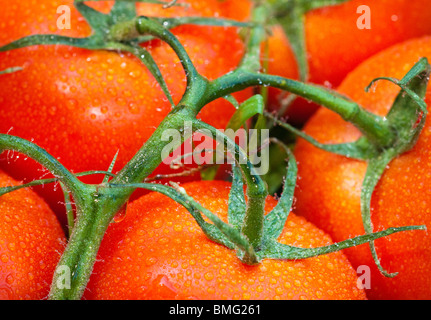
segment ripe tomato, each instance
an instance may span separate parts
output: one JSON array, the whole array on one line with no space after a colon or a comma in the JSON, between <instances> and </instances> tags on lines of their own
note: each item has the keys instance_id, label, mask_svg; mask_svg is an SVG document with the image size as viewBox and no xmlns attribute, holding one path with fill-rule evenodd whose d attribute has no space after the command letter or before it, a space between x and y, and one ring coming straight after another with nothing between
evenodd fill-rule
<instances>
[{"instance_id":1,"label":"ripe tomato","mask_svg":"<svg viewBox=\"0 0 431 320\"><path fill-rule=\"evenodd\" d=\"M303 140L299 140L295 152L299 166L296 213L304 216L331 235L337 241L364 233L360 209L360 191L366 168L366 162L352 160L316 149ZM373 194L371 204L371 218L376 231L389 227L412 225L426 225L429 230L431 226L431 177L430 173L431 147L431 121L429 117L414 149L393 160L383 175ZM383 267L390 272L400 272L395 278L384 278L375 267L367 244L345 250L354 267L367 264L372 270L371 288L367 294L368 298L397 299L427 299L431 297L431 237L424 231L412 231L397 234L375 241L376 249ZM382 116L387 113L399 91L395 85L387 82L378 82L374 92L365 93L364 89L372 79L381 76L400 78L422 57L431 58L431 38L425 37L396 45L374 56L363 63L357 68L343 81L338 90L371 111ZM359 137L359 133L352 125L344 123L338 115L322 108L307 123L304 130L322 143L335 143L353 141ZM431 96L429 84L426 100L429 106Z\"/></svg>"},{"instance_id":2,"label":"ripe tomato","mask_svg":"<svg viewBox=\"0 0 431 320\"><path fill-rule=\"evenodd\" d=\"M0 53L0 70L13 66L21 66L24 70L0 77L0 132L15 135L33 141L59 159L66 167L74 172L93 170L106 170L115 154L119 149L115 170L121 169L140 148L171 109L170 105L155 80L140 61L131 55L104 51L93 51L60 45L56 46L36 46ZM57 1L53 0L18 2L11 5L9 0L1 0L0 5L7 8L0 13L0 44L5 44L27 35L39 33L52 33L75 37L84 37L90 34L89 26L75 9L71 0ZM237 66L244 51L244 45L235 27L189 26L176 27L174 32L188 52L200 73L210 79L223 75ZM179 60L168 45L156 40L143 45L149 50L159 66L175 102L179 101L186 87L185 75ZM159 5L137 4L139 15L152 15L163 14L167 16L180 15L233 17L229 16L238 5L213 1L187 1L191 6L187 9L177 6L164 11ZM30 160L24 161L22 156L9 158L3 155L0 166L18 179L30 180L48 176L41 168ZM220 99L205 107L200 117L217 128L224 128L235 109L229 102ZM71 9L71 29L57 30L57 8L61 5L68 5ZM37 189L55 209L60 209L55 204L63 198L60 192L54 197L50 186ZM108 12L112 3L98 2L91 5L104 12ZM83 180L90 183L100 183L102 178L97 176ZM172 173L166 164L157 173ZM239 101L249 94L238 94ZM222 9L227 5L226 15Z\"/></svg>"},{"instance_id":3,"label":"ripe tomato","mask_svg":"<svg viewBox=\"0 0 431 320\"><path fill-rule=\"evenodd\" d=\"M56 265L64 248L66 240L61 227L53 212L43 200L34 191L27 189L23 189L1 196L0 199L0 299L15 300L27 299L36 300L43 299L47 297ZM0 171L0 187L18 185L17 181Z\"/></svg>"},{"instance_id":4,"label":"ripe tomato","mask_svg":"<svg viewBox=\"0 0 431 320\"><path fill-rule=\"evenodd\" d=\"M204 235L190 214L184 208L168 198L158 193L150 193L129 204L125 217L122 221L110 225L101 246L90 282L84 295L84 299L336 299L366 299L363 290L357 288L357 275L343 254L339 252L304 260L291 261L267 260L256 266L248 266L241 263L233 251L211 241ZM226 219L230 184L222 181L199 181L182 184L188 194L205 207L219 215L222 219ZM290 214L284 232L280 238L280 242L305 247L311 247L330 244L331 240L327 235L303 218ZM267 200L267 210L272 209L277 202L270 196Z\"/></svg>"},{"instance_id":5,"label":"ripe tomato","mask_svg":"<svg viewBox=\"0 0 431 320\"><path fill-rule=\"evenodd\" d=\"M309 81L331 87L337 87L347 74L351 71L360 63L374 54L399 42L424 35L431 34L431 11L426 9L429 4L429 0L351 0L338 5L325 7L310 11L306 14L305 23L306 43L310 76ZM291 122L301 124L319 107L315 104L311 103L299 98L290 108L287 114ZM296 63L291 63L290 53L285 59L281 56L271 56L270 62L277 66L283 65L282 69L276 70L279 75L292 78L297 74L294 70L297 68ZM364 10L357 14L358 8L364 4L369 8L370 18L370 29L360 29L357 25L358 19L365 14ZM274 90L270 101L274 107L279 105L278 100L285 96ZM284 39L273 41L274 51L282 42L289 43L282 33L274 33L274 38L284 37ZM282 50L290 50L289 46Z\"/></svg>"}]
</instances>

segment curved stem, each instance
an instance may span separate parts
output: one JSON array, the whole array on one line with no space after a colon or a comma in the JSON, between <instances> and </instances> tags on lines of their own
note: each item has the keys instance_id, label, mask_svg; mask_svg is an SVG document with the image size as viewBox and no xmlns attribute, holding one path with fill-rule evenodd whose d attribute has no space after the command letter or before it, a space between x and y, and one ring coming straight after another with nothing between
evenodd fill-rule
<instances>
[{"instance_id":1,"label":"curved stem","mask_svg":"<svg viewBox=\"0 0 431 320\"><path fill-rule=\"evenodd\" d=\"M38 162L48 170L71 191L76 201L80 200L84 192L85 184L83 183L74 175L69 171L56 159L45 150L33 143L19 137L5 134L0 134L0 150L11 150L19 152L28 156Z\"/></svg>"},{"instance_id":2,"label":"curved stem","mask_svg":"<svg viewBox=\"0 0 431 320\"><path fill-rule=\"evenodd\" d=\"M172 33L172 32L165 28L155 19L143 16L141 16L129 21L128 21L114 25L111 31L111 37L115 40L123 41L129 38L136 38L138 35L149 34L158 38L166 42L174 51L177 55L186 73L187 81L187 87L193 86L198 79L202 77L197 71L189 56L180 42Z\"/></svg>"},{"instance_id":3,"label":"curved stem","mask_svg":"<svg viewBox=\"0 0 431 320\"><path fill-rule=\"evenodd\" d=\"M21 189L34 186L44 185L52 183L59 182L59 178L49 178L45 179L35 180L28 183L12 186L1 187L0 190L0 196L5 194L8 193ZM106 171L84 171L86 172L82 172L74 174L76 177L89 176L87 175L102 174L111 177L112 177L116 176L110 172Z\"/></svg>"},{"instance_id":4,"label":"curved stem","mask_svg":"<svg viewBox=\"0 0 431 320\"><path fill-rule=\"evenodd\" d=\"M372 233L359 236L321 247L309 248L294 247L289 245L278 243L274 241L268 243L268 249L261 254L263 257L273 259L305 259L338 251L363 244L372 242L376 239L386 237L394 233L418 230L426 230L426 226L422 225L417 226L392 227L379 232Z\"/></svg>"},{"instance_id":5,"label":"curved stem","mask_svg":"<svg viewBox=\"0 0 431 320\"><path fill-rule=\"evenodd\" d=\"M365 110L358 104L335 92L330 91L325 88L273 75L251 72L241 69L239 69L234 72L223 76L209 83L208 103L216 99L251 86L269 86L285 90L324 106L340 115L345 120L356 126L370 141L383 148L392 144L396 136L386 119Z\"/></svg>"},{"instance_id":6,"label":"curved stem","mask_svg":"<svg viewBox=\"0 0 431 320\"><path fill-rule=\"evenodd\" d=\"M88 186L86 194L85 201L78 207L76 222L67 246L62 255L55 272L50 290L49 299L54 300L76 300L81 299L92 272L97 253L106 230L111 220L111 212L118 212L122 205L115 202L115 196L108 194L109 190L105 188L99 192L95 186Z\"/></svg>"}]
</instances>

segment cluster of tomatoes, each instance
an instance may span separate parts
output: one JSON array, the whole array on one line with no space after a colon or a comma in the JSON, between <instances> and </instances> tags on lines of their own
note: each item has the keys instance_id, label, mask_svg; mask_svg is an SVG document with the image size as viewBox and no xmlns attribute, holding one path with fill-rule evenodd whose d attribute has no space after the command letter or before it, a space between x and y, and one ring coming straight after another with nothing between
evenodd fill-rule
<instances>
[{"instance_id":1,"label":"cluster of tomatoes","mask_svg":"<svg viewBox=\"0 0 431 320\"><path fill-rule=\"evenodd\" d=\"M297 261L266 260L255 266L244 265L236 257L234 252L207 239L185 208L158 192L139 196L128 204L125 216L109 227L101 246L96 264L83 298L93 299L431 299L431 238L426 231L402 232L376 241L376 248L384 268L399 275L392 278L384 277L376 267L367 244L343 251ZM0 75L0 131L32 141L57 158L67 168L75 173L93 170L107 170L118 149L114 172L125 166L171 110L171 105L149 71L131 54L71 47L39 45L0 53L0 70L20 65L21 71ZM422 57L431 56L431 11L427 10L428 0L383 0L363 1L352 0L310 11L304 15L310 82L332 87L374 113L385 116L399 91L392 83L379 83L375 91L367 94L364 89L375 78L383 76L401 78ZM47 297L56 266L67 242L63 194L59 185L54 184L11 192L0 197L0 299L43 299ZM299 138L294 148L299 171L294 207L279 241L283 243L305 247L318 247L364 234L360 205L360 191L367 163L320 150ZM392 161L374 191L370 207L375 231L406 225L431 225L431 127L428 120L414 148ZM90 35L91 28L74 8L72 0L17 1L0 0L0 46L32 34L54 33L74 37L84 37ZM199 73L211 80L233 70L240 62L245 50L244 40L236 27L182 25L172 30L189 54ZM359 137L359 131L332 112L301 99L296 99L285 114L293 123L303 125L303 130L322 143L350 142ZM166 8L156 4L136 3L138 14L163 17L186 16L221 17L243 21L249 20L253 0L187 0L189 7L177 6ZM197 175L180 179L188 193L205 207L225 218L227 212L230 183L224 180L200 181ZM143 44L157 63L176 104L186 89L185 75L180 62L170 47L161 41L153 40ZM267 73L297 79L299 71L289 42L279 26L272 26L267 44ZM0 159L0 186L7 186L51 176L43 167L22 154L4 151ZM236 109L227 100L219 99L206 106L198 116L216 128L224 128ZM57 9L61 4L71 7L71 29L58 30ZM370 7L371 29L359 29L357 7L365 2ZM277 109L286 94L270 88L267 108ZM113 2L96 2L88 4L104 13L110 10ZM360 286L358 270L365 266L369 286ZM101 183L103 177L95 175L81 179L88 183ZM240 102L253 93L250 88L235 95ZM155 173L172 173L168 165L160 165ZM276 200L268 196L267 211L274 207ZM428 90L426 102L431 98Z\"/></svg>"}]
</instances>

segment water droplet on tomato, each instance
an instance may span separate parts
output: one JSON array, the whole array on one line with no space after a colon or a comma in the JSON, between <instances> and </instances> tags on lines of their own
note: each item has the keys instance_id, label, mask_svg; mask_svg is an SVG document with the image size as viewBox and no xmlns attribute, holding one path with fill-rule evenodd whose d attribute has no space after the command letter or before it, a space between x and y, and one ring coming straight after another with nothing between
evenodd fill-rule
<instances>
[{"instance_id":1,"label":"water droplet on tomato","mask_svg":"<svg viewBox=\"0 0 431 320\"><path fill-rule=\"evenodd\" d=\"M157 263L157 258L155 257L148 257L146 260L146 264L147 266L151 266Z\"/></svg>"},{"instance_id":2,"label":"water droplet on tomato","mask_svg":"<svg viewBox=\"0 0 431 320\"><path fill-rule=\"evenodd\" d=\"M204 276L204 278L208 281L212 280L214 277L214 276L211 272L207 272Z\"/></svg>"},{"instance_id":3,"label":"water droplet on tomato","mask_svg":"<svg viewBox=\"0 0 431 320\"><path fill-rule=\"evenodd\" d=\"M128 203L124 204L114 217L111 223L119 223L125 219L127 212L127 204Z\"/></svg>"},{"instance_id":4,"label":"water droplet on tomato","mask_svg":"<svg viewBox=\"0 0 431 320\"><path fill-rule=\"evenodd\" d=\"M10 287L5 284L5 285L0 286L0 300L13 300L13 292Z\"/></svg>"},{"instance_id":5,"label":"water droplet on tomato","mask_svg":"<svg viewBox=\"0 0 431 320\"><path fill-rule=\"evenodd\" d=\"M5 254L2 254L0 258L0 261L3 263L7 263L9 261L9 257Z\"/></svg>"},{"instance_id":6,"label":"water droplet on tomato","mask_svg":"<svg viewBox=\"0 0 431 320\"><path fill-rule=\"evenodd\" d=\"M15 243L12 242L7 245L7 247L10 249L8 250L14 251L16 247Z\"/></svg>"},{"instance_id":7,"label":"water droplet on tomato","mask_svg":"<svg viewBox=\"0 0 431 320\"><path fill-rule=\"evenodd\" d=\"M11 284L13 283L15 279L14 278L12 274L8 274L6 277L6 283L10 285Z\"/></svg>"},{"instance_id":8,"label":"water droplet on tomato","mask_svg":"<svg viewBox=\"0 0 431 320\"><path fill-rule=\"evenodd\" d=\"M140 110L140 109L138 105L134 103L130 103L129 106L129 111L133 114L138 114Z\"/></svg>"},{"instance_id":9,"label":"water droplet on tomato","mask_svg":"<svg viewBox=\"0 0 431 320\"><path fill-rule=\"evenodd\" d=\"M151 282L151 287L150 285L151 294L156 297L162 297L165 299L174 299L177 297L178 291L167 276L165 275L159 275L152 281Z\"/></svg>"}]
</instances>

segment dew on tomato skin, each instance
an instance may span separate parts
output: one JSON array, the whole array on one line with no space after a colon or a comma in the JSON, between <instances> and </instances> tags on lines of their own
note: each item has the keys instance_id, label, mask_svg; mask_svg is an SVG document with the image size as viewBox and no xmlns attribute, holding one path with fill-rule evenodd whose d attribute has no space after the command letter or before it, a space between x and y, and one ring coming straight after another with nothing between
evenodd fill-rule
<instances>
[{"instance_id":1,"label":"dew on tomato skin","mask_svg":"<svg viewBox=\"0 0 431 320\"><path fill-rule=\"evenodd\" d=\"M146 261L146 265L151 266L157 263L158 259L155 257L148 257L147 259L146 257L145 263Z\"/></svg>"},{"instance_id":2,"label":"dew on tomato skin","mask_svg":"<svg viewBox=\"0 0 431 320\"><path fill-rule=\"evenodd\" d=\"M127 207L128 203L126 202L119 210L115 215L111 222L112 223L119 223L125 219L127 214Z\"/></svg>"},{"instance_id":3,"label":"dew on tomato skin","mask_svg":"<svg viewBox=\"0 0 431 320\"><path fill-rule=\"evenodd\" d=\"M13 300L14 294L12 290L8 285L4 284L5 285L0 286L0 300Z\"/></svg>"},{"instance_id":4,"label":"dew on tomato skin","mask_svg":"<svg viewBox=\"0 0 431 320\"><path fill-rule=\"evenodd\" d=\"M6 279L5 279L7 284L10 285L14 283L15 279L13 275L9 273L6 277Z\"/></svg>"},{"instance_id":5,"label":"dew on tomato skin","mask_svg":"<svg viewBox=\"0 0 431 320\"><path fill-rule=\"evenodd\" d=\"M9 261L9 257L5 254L2 254L0 257L0 261L4 263L7 263Z\"/></svg>"},{"instance_id":6,"label":"dew on tomato skin","mask_svg":"<svg viewBox=\"0 0 431 320\"><path fill-rule=\"evenodd\" d=\"M7 247L10 249L8 250L14 251L16 247L15 243L12 242L7 245Z\"/></svg>"}]
</instances>

